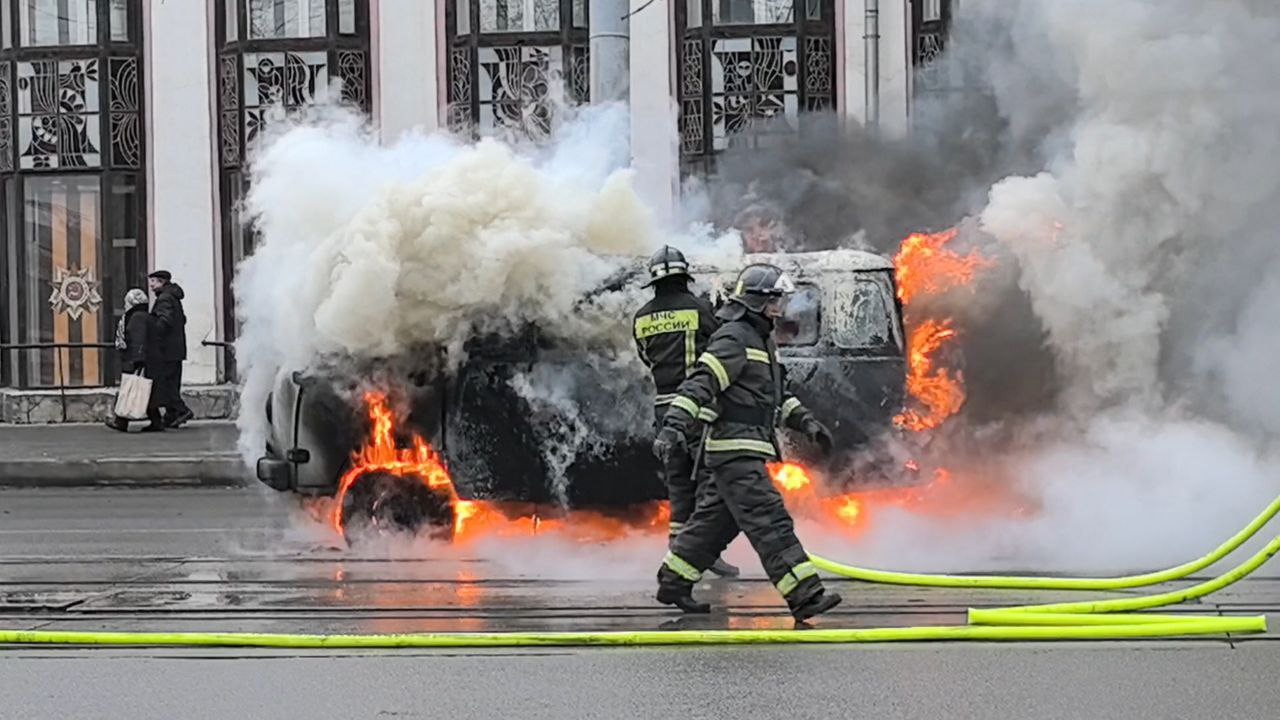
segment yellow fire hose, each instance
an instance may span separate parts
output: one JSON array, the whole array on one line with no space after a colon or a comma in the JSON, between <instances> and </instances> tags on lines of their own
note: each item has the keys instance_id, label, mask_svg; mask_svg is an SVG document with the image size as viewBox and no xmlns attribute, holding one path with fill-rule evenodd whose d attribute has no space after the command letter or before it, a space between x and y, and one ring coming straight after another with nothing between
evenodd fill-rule
<instances>
[{"instance_id":1,"label":"yellow fire hose","mask_svg":"<svg viewBox=\"0 0 1280 720\"><path fill-rule=\"evenodd\" d=\"M1139 597L989 609L969 609L967 626L784 630L707 630L611 632L525 632L340 635L185 632L101 632L0 630L0 645L64 644L69 645L205 646L312 648L470 648L543 646L692 645L960 641L1109 640L1266 632L1264 616L1234 617L1125 613L1180 603L1208 595L1243 579L1280 551L1280 534L1261 550L1239 566L1211 580L1180 590ZM1218 560L1247 540L1280 509L1280 497L1259 518L1206 558L1165 571L1128 578L1103 579L1098 582L1160 582L1146 579L1158 576L1176 579ZM904 585L909 577L925 578L925 585L937 585L944 580L965 581L972 577L902 574L874 571ZM1013 584L1004 587L1049 587L1058 589L1062 586ZM1009 578L1014 581L1064 580L1049 578ZM957 582L961 587L993 587Z\"/></svg>"},{"instance_id":2,"label":"yellow fire hose","mask_svg":"<svg viewBox=\"0 0 1280 720\"><path fill-rule=\"evenodd\" d=\"M1010 589L1067 590L1113 590L1147 586L1180 579L1214 564L1233 552L1252 537L1280 511L1280 495L1266 509L1241 530L1208 555L1169 569L1135 575L1110 578L958 575L906 573L863 568L839 563L810 554L811 561L822 570L837 576L874 583L915 586Z\"/></svg>"}]
</instances>

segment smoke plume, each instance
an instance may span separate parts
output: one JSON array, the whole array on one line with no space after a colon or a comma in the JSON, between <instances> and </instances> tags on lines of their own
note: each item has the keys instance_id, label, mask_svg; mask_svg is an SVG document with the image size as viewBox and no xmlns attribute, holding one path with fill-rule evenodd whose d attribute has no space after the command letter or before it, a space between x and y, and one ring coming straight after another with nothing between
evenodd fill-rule
<instances>
[{"instance_id":1,"label":"smoke plume","mask_svg":"<svg viewBox=\"0 0 1280 720\"><path fill-rule=\"evenodd\" d=\"M931 311L956 317L969 399L963 414L930 439L928 461L955 469L962 485L981 495L993 481L1023 500L1026 512L1016 518L964 513L962 495L943 514L887 510L855 544L810 527L814 545L843 548L851 559L937 569L1010 567L1094 569L1183 560L1228 535L1280 489L1274 433L1280 426L1280 392L1271 378L1271 360L1280 343L1272 312L1280 298L1280 168L1274 161L1280 139L1274 128L1280 107L1280 6L1254 0L1203 3L1192 0L968 0L959 6L946 54L920 76L909 137L886 137L832 122L771 148L730 150L718 160L719 175L703 188L700 210L722 223L769 235L792 251L851 245L890 254L909 232L960 226L959 250L976 247L995 261L970 288L946 295Z\"/></svg>"},{"instance_id":2,"label":"smoke plume","mask_svg":"<svg viewBox=\"0 0 1280 720\"><path fill-rule=\"evenodd\" d=\"M622 107L593 109L565 129L550 148L535 151L488 139L469 145L442 135L410 135L383 147L354 114L322 107L301 121L277 129L254 160L246 211L259 233L260 244L239 270L235 284L243 330L237 349L242 363L245 409L262 408L279 371L303 370L335 358L392 358L439 347L454 366L464 360L467 341L487 336L510 337L535 324L547 337L622 351L630 341L627 326L612 321L621 307L637 306L633 285L601 290L606 281L655 248L659 241L648 211L637 198L615 145L601 138L619 136L628 119ZM246 456L260 454L266 428L262 414L247 411L241 418Z\"/></svg>"},{"instance_id":3,"label":"smoke plume","mask_svg":"<svg viewBox=\"0 0 1280 720\"><path fill-rule=\"evenodd\" d=\"M1031 309L1027 330L1041 334L1052 365L1052 394L1037 420L1005 425L995 441L1002 468L1039 507L1030 519L998 521L974 534L968 565L989 565L997 556L1083 570L1187 559L1240 526L1280 488L1272 430L1280 425L1280 400L1269 378L1269 351L1280 345L1280 331L1266 319L1280 295L1280 266L1274 240L1280 197L1280 169L1271 159L1280 148L1274 125L1280 103L1280 8L1273 3L1128 0L974 0L963 4L971 39L994 33L998 49L981 76L1013 145L1025 142L1027 129L1041 129L1032 154L1043 162L993 183L968 238L1015 271L978 281L978 292L1021 296ZM970 333L968 348L995 348L990 336ZM971 430L967 442L988 452L994 447ZM1002 392L990 384L970 388L974 394ZM905 524L886 536L902 540ZM931 535L914 522L915 536Z\"/></svg>"},{"instance_id":4,"label":"smoke plume","mask_svg":"<svg viewBox=\"0 0 1280 720\"><path fill-rule=\"evenodd\" d=\"M946 570L990 568L1099 571L1186 560L1241 527L1279 488L1280 392L1271 367L1280 339L1273 313L1280 300L1280 163L1280 72L1280 5L1264 0L965 0L938 72L953 88L917 98L911 137L895 140L835 124L769 149L725 153L708 185L689 188L688 212L713 226L782 233L789 251L851 245L890 253L909 231L962 226L962 242L981 248L997 265L948 301L962 331L970 401L964 414L926 450L929 462L951 466L961 488L976 493L993 484L1026 500L1016 516L966 515L963 491L943 514L887 508L857 537L830 536L801 521L801 534L812 549L856 562ZM554 149L531 156L494 142L465 146L437 137L413 137L381 150L353 126L302 127L277 140L257 161L251 205L266 241L238 279L247 322L241 357L250 363L246 394L261 397L278 367L301 367L323 352L392 353L424 341L459 350L465 338L533 321L605 348L626 345L618 296L578 309L579 302L622 266L611 256L645 253L659 242L619 163L615 143L587 122ZM525 376L525 398L562 398L564 384L550 375ZM614 321L592 326L590 313L611 303ZM575 424L565 436L583 445Z\"/></svg>"}]
</instances>

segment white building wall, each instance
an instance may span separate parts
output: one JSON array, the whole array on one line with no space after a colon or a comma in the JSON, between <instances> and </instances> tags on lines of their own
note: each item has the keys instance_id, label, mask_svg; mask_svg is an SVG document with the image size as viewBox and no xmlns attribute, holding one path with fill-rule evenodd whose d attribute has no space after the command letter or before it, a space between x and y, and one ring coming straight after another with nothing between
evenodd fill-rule
<instances>
[{"instance_id":1,"label":"white building wall","mask_svg":"<svg viewBox=\"0 0 1280 720\"><path fill-rule=\"evenodd\" d=\"M200 346L203 339L218 339L220 256L216 186L215 146L212 89L215 85L211 67L213 2L146 0L144 6L147 130L148 225L150 269L168 269L186 292L184 306L187 316L188 360L183 381L192 385L217 381L217 350Z\"/></svg>"},{"instance_id":2,"label":"white building wall","mask_svg":"<svg viewBox=\"0 0 1280 720\"><path fill-rule=\"evenodd\" d=\"M440 84L439 62L443 55L443 0L432 3L425 0L371 0L371 45L374 76L375 119L379 125L384 142L391 142L405 132L417 127L429 132L440 127L440 109L443 105L443 88Z\"/></svg>"},{"instance_id":3,"label":"white building wall","mask_svg":"<svg viewBox=\"0 0 1280 720\"><path fill-rule=\"evenodd\" d=\"M908 131L911 71L910 18L911 9L909 0L880 0L879 22L880 128L890 136L903 136ZM866 120L865 23L866 16L864 0L836 0L844 2L843 13L843 106L847 118L859 124Z\"/></svg>"},{"instance_id":4,"label":"white building wall","mask_svg":"<svg viewBox=\"0 0 1280 720\"><path fill-rule=\"evenodd\" d=\"M679 140L675 86L675 46L672 36L674 9L670 0L630 0L630 68L631 154L637 192L653 209L657 220L661 223L673 220L679 195Z\"/></svg>"}]
</instances>

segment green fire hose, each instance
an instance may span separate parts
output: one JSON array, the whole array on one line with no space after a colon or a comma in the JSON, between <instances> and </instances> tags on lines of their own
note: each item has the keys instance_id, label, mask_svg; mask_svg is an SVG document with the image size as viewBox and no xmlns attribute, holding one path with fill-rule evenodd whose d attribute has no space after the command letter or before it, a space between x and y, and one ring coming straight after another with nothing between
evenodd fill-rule
<instances>
[{"instance_id":1,"label":"green fire hose","mask_svg":"<svg viewBox=\"0 0 1280 720\"><path fill-rule=\"evenodd\" d=\"M461 648L563 646L710 645L805 643L863 643L941 641L1109 640L1266 632L1264 616L1229 617L1217 616L1141 614L1130 612L1172 605L1204 597L1243 579L1280 551L1280 534L1261 550L1235 568L1215 578L1183 589L1145 596L968 611L968 625L883 628L780 630L684 630L666 631L441 633L346 635L179 632L105 632L0 630L0 645L46 645L222 646L296 648ZM1280 508L1280 497L1266 511L1218 549L1199 560L1158 573L1111 579L966 577L853 570L875 575L858 579L909 585L1059 589L1106 589L1132 587L1181 578L1222 558L1255 534ZM1056 584L1070 580L1090 584L1065 586ZM846 567L822 560L824 566ZM1000 580L1011 584L986 584Z\"/></svg>"},{"instance_id":2,"label":"green fire hose","mask_svg":"<svg viewBox=\"0 0 1280 720\"><path fill-rule=\"evenodd\" d=\"M839 563L814 555L810 556L811 561L821 569L834 575L872 583L914 586L1009 589L1067 590L1114 590L1147 586L1180 579L1214 564L1234 551L1256 534L1280 511L1280 495L1266 509L1241 530L1209 554L1198 559L1169 569L1130 576L1102 578L1016 576L952 575L895 572L857 567Z\"/></svg>"}]
</instances>

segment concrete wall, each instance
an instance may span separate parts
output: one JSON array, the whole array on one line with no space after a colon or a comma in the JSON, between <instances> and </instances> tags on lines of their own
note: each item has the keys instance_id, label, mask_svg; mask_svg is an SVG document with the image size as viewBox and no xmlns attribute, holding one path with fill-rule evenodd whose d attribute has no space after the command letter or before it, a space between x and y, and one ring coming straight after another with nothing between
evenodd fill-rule
<instances>
[{"instance_id":1,"label":"concrete wall","mask_svg":"<svg viewBox=\"0 0 1280 720\"><path fill-rule=\"evenodd\" d=\"M148 231L151 267L170 270L186 292L188 355L185 377L187 383L208 383L217 381L217 360L214 349L200 347L201 340L218 338L220 245L216 204L215 127L213 122L212 25L213 2L147 0L144 4L148 169Z\"/></svg>"}]
</instances>

